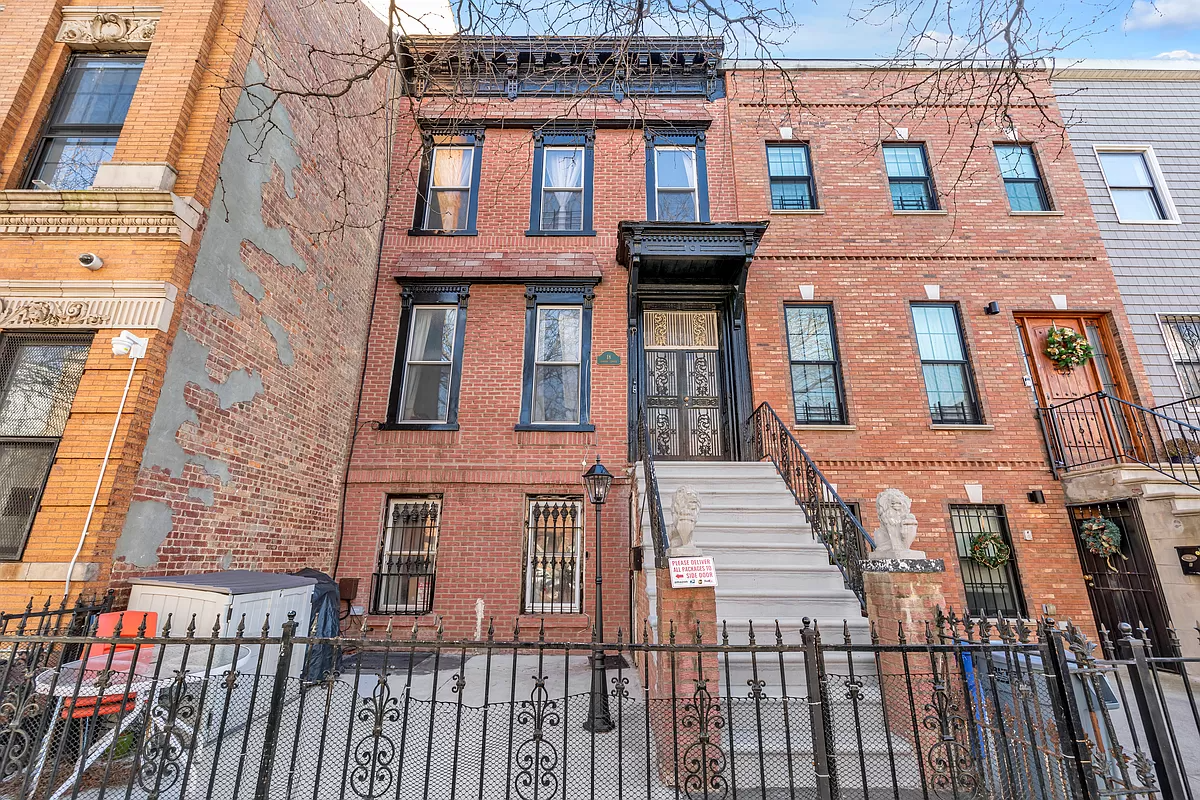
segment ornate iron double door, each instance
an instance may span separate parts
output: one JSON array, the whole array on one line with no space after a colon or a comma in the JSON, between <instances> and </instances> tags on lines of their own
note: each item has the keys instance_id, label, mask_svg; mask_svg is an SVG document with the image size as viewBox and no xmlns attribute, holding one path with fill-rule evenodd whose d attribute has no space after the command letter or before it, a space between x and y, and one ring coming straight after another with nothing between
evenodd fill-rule
<instances>
[{"instance_id":1,"label":"ornate iron double door","mask_svg":"<svg viewBox=\"0 0 1200 800\"><path fill-rule=\"evenodd\" d=\"M723 421L722 369L716 310L688 310L646 309L643 318L643 335L646 377L645 390L648 430L654 458L670 460L723 460L726 456L726 438Z\"/></svg>"}]
</instances>

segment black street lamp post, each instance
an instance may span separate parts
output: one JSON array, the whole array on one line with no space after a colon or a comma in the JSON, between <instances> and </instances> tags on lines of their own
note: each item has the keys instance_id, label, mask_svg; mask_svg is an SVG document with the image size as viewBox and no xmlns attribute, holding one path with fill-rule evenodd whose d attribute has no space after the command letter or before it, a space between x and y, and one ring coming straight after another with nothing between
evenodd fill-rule
<instances>
[{"instance_id":1,"label":"black street lamp post","mask_svg":"<svg viewBox=\"0 0 1200 800\"><path fill-rule=\"evenodd\" d=\"M602 569L603 557L601 527L601 509L606 500L613 476L600 462L598 455L595 462L583 475L582 479L590 501L595 509L596 532L595 595L596 623L593 629L593 646L591 656L591 669L592 675L589 714L583 728L594 733L607 733L615 728L609 708L603 648L596 646L604 642L604 614Z\"/></svg>"}]
</instances>

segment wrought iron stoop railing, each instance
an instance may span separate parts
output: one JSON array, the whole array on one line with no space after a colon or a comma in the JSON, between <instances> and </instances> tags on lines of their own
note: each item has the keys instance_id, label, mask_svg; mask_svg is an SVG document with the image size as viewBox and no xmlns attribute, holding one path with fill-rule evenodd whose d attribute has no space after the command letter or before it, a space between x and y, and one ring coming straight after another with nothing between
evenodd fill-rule
<instances>
[{"instance_id":1,"label":"wrought iron stoop railing","mask_svg":"<svg viewBox=\"0 0 1200 800\"><path fill-rule=\"evenodd\" d=\"M1101 391L1048 407L1038 408L1038 414L1054 474L1105 464L1136 463L1153 470L1185 486L1200 489L1200 413L1196 408L1200 398L1191 398L1150 409Z\"/></svg>"},{"instance_id":2,"label":"wrought iron stoop railing","mask_svg":"<svg viewBox=\"0 0 1200 800\"><path fill-rule=\"evenodd\" d=\"M958 618L950 612L916 629L902 627L885 644L873 627L870 642L852 641L848 624L767 631L741 645L664 624L664 637L651 638L648 629L607 642L547 642L545 628L498 633L493 623L479 640L448 640L441 628L369 631L348 637L304 636L293 622L248 627L243 617L232 636L220 636L223 625L165 620L160 636L145 629L70 636L22 629L0 632L0 797L4 800L152 800L339 800L401 798L498 800L811 798L815 800L1196 800L1200 779L1194 757L1200 722L1191 675L1200 659L1155 657L1144 632L1124 625L1115 644L1103 633L1103 659L1079 629L1044 620L1035 627ZM587 726L595 688L587 665L607 651L611 665L603 677L615 727L603 733ZM313 680L301 680L295 658L320 648L332 657ZM67 649L87 660L66 661Z\"/></svg>"},{"instance_id":3,"label":"wrought iron stoop railing","mask_svg":"<svg viewBox=\"0 0 1200 800\"><path fill-rule=\"evenodd\" d=\"M668 565L668 553L670 545L663 514L661 499L652 451L648 443L648 429L644 409L640 409L637 420L636 429L637 456L643 467L645 485L642 500L647 506L650 526L650 537L653 543L656 569L665 569ZM634 523L640 525L640 519Z\"/></svg>"},{"instance_id":4,"label":"wrought iron stoop railing","mask_svg":"<svg viewBox=\"0 0 1200 800\"><path fill-rule=\"evenodd\" d=\"M764 401L752 414L751 423L757 460L770 459L805 514L815 538L824 544L829 554L830 563L836 565L843 575L846 587L854 592L865 610L866 600L860 561L867 557L866 548L874 549L875 543L856 517L770 405Z\"/></svg>"}]
</instances>

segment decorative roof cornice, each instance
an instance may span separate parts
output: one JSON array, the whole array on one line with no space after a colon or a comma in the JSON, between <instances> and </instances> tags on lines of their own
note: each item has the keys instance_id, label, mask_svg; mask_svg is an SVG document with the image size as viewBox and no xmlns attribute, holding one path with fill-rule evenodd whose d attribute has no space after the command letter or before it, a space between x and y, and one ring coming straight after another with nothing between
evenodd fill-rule
<instances>
[{"instance_id":1,"label":"decorative roof cornice","mask_svg":"<svg viewBox=\"0 0 1200 800\"><path fill-rule=\"evenodd\" d=\"M511 101L520 96L573 96L584 94L621 98L666 95L714 98L722 94L718 70L724 45L720 39L695 37L651 37L632 39L598 39L583 37L422 36L406 37L400 42L406 53L406 92L416 96L508 97Z\"/></svg>"},{"instance_id":2,"label":"decorative roof cornice","mask_svg":"<svg viewBox=\"0 0 1200 800\"><path fill-rule=\"evenodd\" d=\"M633 260L645 257L670 258L752 258L762 237L768 226L768 222L687 223L624 221L618 224L619 242L617 260L628 267Z\"/></svg>"},{"instance_id":3,"label":"decorative roof cornice","mask_svg":"<svg viewBox=\"0 0 1200 800\"><path fill-rule=\"evenodd\" d=\"M161 12L160 6L67 6L62 9L63 20L55 40L78 50L129 50L148 49L154 37Z\"/></svg>"}]
</instances>

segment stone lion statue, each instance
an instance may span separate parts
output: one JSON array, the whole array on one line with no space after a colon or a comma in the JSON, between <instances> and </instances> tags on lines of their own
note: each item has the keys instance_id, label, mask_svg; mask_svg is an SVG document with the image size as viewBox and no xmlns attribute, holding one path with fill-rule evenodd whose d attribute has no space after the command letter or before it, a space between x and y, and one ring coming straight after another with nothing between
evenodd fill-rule
<instances>
[{"instance_id":1,"label":"stone lion statue","mask_svg":"<svg viewBox=\"0 0 1200 800\"><path fill-rule=\"evenodd\" d=\"M694 543L694 531L701 504L699 496L693 488L684 484L678 488L674 495L672 506L673 521L669 535L672 556L695 556L701 553Z\"/></svg>"},{"instance_id":2,"label":"stone lion statue","mask_svg":"<svg viewBox=\"0 0 1200 800\"><path fill-rule=\"evenodd\" d=\"M925 552L911 549L911 545L917 534L917 520L911 512L911 499L898 489L888 488L878 494L876 501L877 516L880 524L873 534L876 546L869 558L876 559L925 559Z\"/></svg>"}]
</instances>

